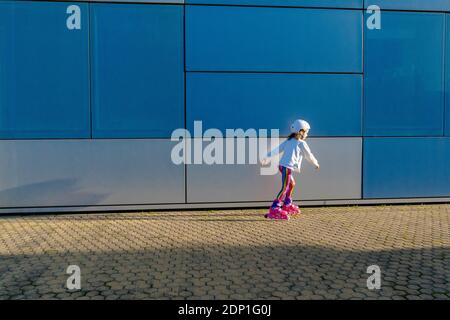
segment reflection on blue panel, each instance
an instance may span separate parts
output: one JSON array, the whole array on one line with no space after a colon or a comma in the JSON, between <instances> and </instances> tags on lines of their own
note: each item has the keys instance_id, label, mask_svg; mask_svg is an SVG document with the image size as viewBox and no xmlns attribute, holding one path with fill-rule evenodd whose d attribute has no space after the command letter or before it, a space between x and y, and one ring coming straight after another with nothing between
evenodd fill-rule
<instances>
[{"instance_id":1,"label":"reflection on blue panel","mask_svg":"<svg viewBox=\"0 0 450 320\"><path fill-rule=\"evenodd\" d=\"M186 0L185 3L190 4L224 4L247 5L253 5L276 6L292 6L315 7L344 8L362 8L363 4L363 0Z\"/></svg>"},{"instance_id":2,"label":"reflection on blue panel","mask_svg":"<svg viewBox=\"0 0 450 320\"><path fill-rule=\"evenodd\" d=\"M118 138L169 137L174 129L184 126L184 91L183 58L183 10L181 6L154 5L92 4L92 44L93 64L92 68L93 82L93 137L98 138L120 137Z\"/></svg>"},{"instance_id":3,"label":"reflection on blue panel","mask_svg":"<svg viewBox=\"0 0 450 320\"><path fill-rule=\"evenodd\" d=\"M450 0L365 0L365 7L372 5L378 5L382 9L392 9L415 10L420 10L441 11L450 9Z\"/></svg>"},{"instance_id":4,"label":"reflection on blue panel","mask_svg":"<svg viewBox=\"0 0 450 320\"><path fill-rule=\"evenodd\" d=\"M364 198L391 198L414 197L429 197L450 196L450 138L366 138L364 142Z\"/></svg>"},{"instance_id":5,"label":"reflection on blue panel","mask_svg":"<svg viewBox=\"0 0 450 320\"><path fill-rule=\"evenodd\" d=\"M192 71L311 71L336 72L362 72L362 12L355 10L335 10L286 8L240 7L188 6L186 10L186 48L187 70Z\"/></svg>"},{"instance_id":6,"label":"reflection on blue panel","mask_svg":"<svg viewBox=\"0 0 450 320\"><path fill-rule=\"evenodd\" d=\"M443 127L444 90L443 81L443 45L444 15L431 13L382 12L382 30L367 30L365 34L365 93L364 134L371 136L414 136L443 135Z\"/></svg>"},{"instance_id":7,"label":"reflection on blue panel","mask_svg":"<svg viewBox=\"0 0 450 320\"><path fill-rule=\"evenodd\" d=\"M0 2L0 138L5 139L38 138L85 138L90 136L89 104L88 31L88 4L78 4L81 17L80 29L69 30L66 23L68 17L67 10L72 3L12 2Z\"/></svg>"},{"instance_id":8,"label":"reflection on blue panel","mask_svg":"<svg viewBox=\"0 0 450 320\"><path fill-rule=\"evenodd\" d=\"M361 136L361 109L362 75L275 74L202 73L189 73L187 79L187 123L192 133L194 120L203 120L203 129L218 128L224 133L226 129L242 128L246 130L250 128L259 129L280 129L281 134L288 135L291 122L298 118L305 118L312 124L311 136Z\"/></svg>"}]
</instances>

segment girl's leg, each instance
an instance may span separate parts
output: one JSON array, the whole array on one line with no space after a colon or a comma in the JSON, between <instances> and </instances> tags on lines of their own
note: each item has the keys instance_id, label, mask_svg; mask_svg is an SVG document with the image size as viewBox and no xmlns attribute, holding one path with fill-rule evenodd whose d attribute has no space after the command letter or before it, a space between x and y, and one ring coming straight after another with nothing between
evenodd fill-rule
<instances>
[{"instance_id":1,"label":"girl's leg","mask_svg":"<svg viewBox=\"0 0 450 320\"><path fill-rule=\"evenodd\" d=\"M265 215L265 219L266 218L281 220L289 220L289 216L287 212L282 209L283 202L282 200L285 196L289 184L291 173L289 169L279 166L279 170L281 171L282 177L282 187L276 198L273 202L268 214Z\"/></svg>"},{"instance_id":2,"label":"girl's leg","mask_svg":"<svg viewBox=\"0 0 450 320\"><path fill-rule=\"evenodd\" d=\"M291 178L288 190L287 190L285 199L284 200L283 208L282 209L286 211L289 214L298 214L301 212L300 208L292 203L292 196L295 186L295 180L291 174Z\"/></svg>"},{"instance_id":3,"label":"girl's leg","mask_svg":"<svg viewBox=\"0 0 450 320\"><path fill-rule=\"evenodd\" d=\"M274 201L273 200L272 208L279 207L281 207L283 203L283 199L285 198L287 191L289 187L292 175L292 171L290 169L280 166L279 169L281 171L282 177L282 186L280 191L277 195Z\"/></svg>"},{"instance_id":4,"label":"girl's leg","mask_svg":"<svg viewBox=\"0 0 450 320\"><path fill-rule=\"evenodd\" d=\"M292 174L291 173L289 184L287 189L286 194L284 201L284 205L286 206L291 204L292 202L292 196L296 183L294 178Z\"/></svg>"}]
</instances>

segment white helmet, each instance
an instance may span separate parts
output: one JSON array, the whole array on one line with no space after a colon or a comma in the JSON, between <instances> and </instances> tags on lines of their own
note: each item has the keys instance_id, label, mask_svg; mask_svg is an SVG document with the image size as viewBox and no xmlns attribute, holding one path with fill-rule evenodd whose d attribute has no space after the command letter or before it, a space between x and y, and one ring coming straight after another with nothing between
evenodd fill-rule
<instances>
[{"instance_id":1,"label":"white helmet","mask_svg":"<svg viewBox=\"0 0 450 320\"><path fill-rule=\"evenodd\" d=\"M304 130L306 131L310 130L310 126L308 122L304 120L298 119L299 120L295 120L291 126L291 128L290 128L292 133L296 133L300 131L300 130Z\"/></svg>"}]
</instances>

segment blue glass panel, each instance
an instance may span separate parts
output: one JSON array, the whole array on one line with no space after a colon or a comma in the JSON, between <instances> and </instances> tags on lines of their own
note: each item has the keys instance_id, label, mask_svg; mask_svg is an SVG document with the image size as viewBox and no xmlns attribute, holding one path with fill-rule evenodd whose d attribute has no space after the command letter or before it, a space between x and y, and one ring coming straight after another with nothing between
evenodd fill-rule
<instances>
[{"instance_id":1,"label":"blue glass panel","mask_svg":"<svg viewBox=\"0 0 450 320\"><path fill-rule=\"evenodd\" d=\"M184 126L184 81L183 42L183 7L173 5L153 5L93 4L92 8L93 96L93 136L97 138L160 138L169 137L174 129Z\"/></svg>"},{"instance_id":2,"label":"blue glass panel","mask_svg":"<svg viewBox=\"0 0 450 320\"><path fill-rule=\"evenodd\" d=\"M85 138L90 136L89 99L88 32L89 28L88 5L77 3L75 11L79 9L80 29L69 29L66 21L72 14L72 10L69 15L66 10L74 3L26 2L8 2L0 2L0 139L41 138Z\"/></svg>"},{"instance_id":3,"label":"blue glass panel","mask_svg":"<svg viewBox=\"0 0 450 320\"><path fill-rule=\"evenodd\" d=\"M203 129L216 128L221 130L238 128L245 129L280 129L281 134L288 135L291 122L298 118L307 119L312 124L311 136L361 136L361 111L362 75L283 74L248 74L226 73L189 73L187 79L187 126L192 130L195 119L203 121Z\"/></svg>"},{"instance_id":4,"label":"blue glass panel","mask_svg":"<svg viewBox=\"0 0 450 320\"><path fill-rule=\"evenodd\" d=\"M387 198L420 197L437 197L450 196L450 138L366 138L364 142L364 174L363 178L364 184L363 193L365 198Z\"/></svg>"},{"instance_id":5,"label":"blue glass panel","mask_svg":"<svg viewBox=\"0 0 450 320\"><path fill-rule=\"evenodd\" d=\"M355 10L337 10L285 8L245 7L190 6L186 7L186 48L187 70L192 71L247 71L356 72L362 72L362 12Z\"/></svg>"},{"instance_id":6,"label":"blue glass panel","mask_svg":"<svg viewBox=\"0 0 450 320\"><path fill-rule=\"evenodd\" d=\"M450 10L450 0L365 0L365 7L372 5L378 5L382 9L391 9L414 10L422 10L439 11Z\"/></svg>"},{"instance_id":7,"label":"blue glass panel","mask_svg":"<svg viewBox=\"0 0 450 320\"><path fill-rule=\"evenodd\" d=\"M223 4L230 5L228 4L241 5L250 5L273 6L289 6L312 7L342 8L362 8L363 4L363 0L186 0L185 3L190 4Z\"/></svg>"},{"instance_id":8,"label":"blue glass panel","mask_svg":"<svg viewBox=\"0 0 450 320\"><path fill-rule=\"evenodd\" d=\"M444 15L431 13L382 12L382 30L367 30L365 34L365 83L364 134L370 136L426 136L435 135L442 136L443 132L444 89L443 82L443 45Z\"/></svg>"},{"instance_id":9,"label":"blue glass panel","mask_svg":"<svg viewBox=\"0 0 450 320\"><path fill-rule=\"evenodd\" d=\"M446 136L450 136L450 16L448 13L447 15L447 33L446 31L447 38L446 59L446 98L445 123L445 134Z\"/></svg>"}]
</instances>

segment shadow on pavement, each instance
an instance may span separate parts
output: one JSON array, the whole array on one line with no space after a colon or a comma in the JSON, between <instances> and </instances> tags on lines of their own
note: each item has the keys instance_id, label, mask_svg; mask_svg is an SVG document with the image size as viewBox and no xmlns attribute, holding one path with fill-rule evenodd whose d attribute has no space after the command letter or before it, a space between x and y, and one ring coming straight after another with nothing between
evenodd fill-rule
<instances>
[{"instance_id":1,"label":"shadow on pavement","mask_svg":"<svg viewBox=\"0 0 450 320\"><path fill-rule=\"evenodd\" d=\"M0 299L78 299L240 299L415 299L450 299L450 247L369 251L340 250L328 247L301 245L271 245L271 239L267 239L267 246L241 246L238 242L235 246L214 245L188 246L181 248L174 246L170 248L128 251L94 252L87 246L79 248L75 242L73 252L59 253L50 252L30 255L0 255ZM74 264L81 268L82 287L80 291L70 292L64 287L69 276L65 272L68 266ZM381 289L372 291L367 289L367 268L371 265L378 265L381 269Z\"/></svg>"}]
</instances>

